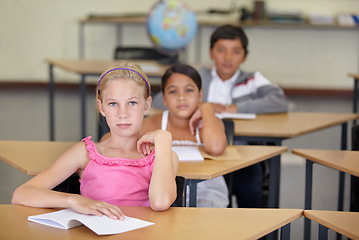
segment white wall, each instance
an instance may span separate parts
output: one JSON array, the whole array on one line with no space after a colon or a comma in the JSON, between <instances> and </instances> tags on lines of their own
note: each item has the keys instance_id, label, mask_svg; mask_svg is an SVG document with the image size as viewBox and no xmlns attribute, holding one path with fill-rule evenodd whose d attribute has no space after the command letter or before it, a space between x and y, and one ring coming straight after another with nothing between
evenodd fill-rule
<instances>
[{"instance_id":1,"label":"white wall","mask_svg":"<svg viewBox=\"0 0 359 240\"><path fill-rule=\"evenodd\" d=\"M77 58L79 53L79 20L84 18L91 13L101 13L108 14L145 12L157 1L153 0L136 0L132 1L110 0L0 0L0 81L40 81L47 82L48 76L47 64L43 62L45 58ZM246 70L260 70L274 82L286 87L321 88L331 88L352 89L352 80L346 76L348 72L359 72L359 29L346 29L294 28L290 27L274 28L260 28L245 28L250 40L249 47L250 55L242 68ZM267 0L266 4L269 9L284 10L299 10L305 15L314 13L336 15L342 13L359 13L359 0ZM116 45L117 27L113 25L92 24L85 26L85 58L108 59L112 58L113 50ZM193 10L202 10L215 7L225 9L232 5L239 7L244 6L251 8L253 4L252 0L190 0L186 0ZM129 25L124 28L123 35L123 44L134 44L151 45L146 33L145 27L140 25ZM205 27L202 32L201 62L209 63L208 52L208 40L213 28ZM56 78L62 81L72 81L77 80L77 76L57 69ZM193 41L187 50L188 61L194 61L195 45Z\"/></svg>"}]
</instances>

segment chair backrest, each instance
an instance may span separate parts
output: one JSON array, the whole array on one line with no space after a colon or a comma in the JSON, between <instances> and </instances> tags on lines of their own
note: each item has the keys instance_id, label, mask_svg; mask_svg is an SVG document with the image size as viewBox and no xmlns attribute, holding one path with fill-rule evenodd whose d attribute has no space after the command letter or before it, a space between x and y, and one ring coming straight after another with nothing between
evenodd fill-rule
<instances>
[{"instance_id":1,"label":"chair backrest","mask_svg":"<svg viewBox=\"0 0 359 240\"><path fill-rule=\"evenodd\" d=\"M76 173L73 174L60 184L54 188L52 190L62 192L75 194L80 194L80 188L79 175Z\"/></svg>"},{"instance_id":2,"label":"chair backrest","mask_svg":"<svg viewBox=\"0 0 359 240\"><path fill-rule=\"evenodd\" d=\"M173 204L170 206L175 207L185 207L186 205L186 182L185 178L180 176L176 176L177 193L177 197Z\"/></svg>"},{"instance_id":3,"label":"chair backrest","mask_svg":"<svg viewBox=\"0 0 359 240\"><path fill-rule=\"evenodd\" d=\"M223 121L225 127L225 131L227 139L228 146L229 145L233 145L234 137L234 124L233 120L229 119L225 119L221 120Z\"/></svg>"},{"instance_id":4,"label":"chair backrest","mask_svg":"<svg viewBox=\"0 0 359 240\"><path fill-rule=\"evenodd\" d=\"M106 121L106 118L99 113L99 118L98 135L98 141L100 141L100 140L104 134L105 134L110 131L110 130Z\"/></svg>"},{"instance_id":5,"label":"chair backrest","mask_svg":"<svg viewBox=\"0 0 359 240\"><path fill-rule=\"evenodd\" d=\"M170 56L161 53L157 51L157 50L153 48L143 47L125 47L119 46L115 48L114 59L124 59L145 60L159 60L168 58Z\"/></svg>"}]
</instances>

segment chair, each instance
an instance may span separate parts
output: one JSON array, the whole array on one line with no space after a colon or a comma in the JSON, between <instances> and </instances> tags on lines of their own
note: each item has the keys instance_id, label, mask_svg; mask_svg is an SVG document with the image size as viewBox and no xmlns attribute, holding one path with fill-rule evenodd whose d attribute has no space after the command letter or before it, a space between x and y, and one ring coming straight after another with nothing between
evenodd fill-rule
<instances>
[{"instance_id":1,"label":"chair","mask_svg":"<svg viewBox=\"0 0 359 240\"><path fill-rule=\"evenodd\" d=\"M176 176L177 193L177 197L173 204L172 203L171 207L185 207L186 205L186 180L184 177L180 176Z\"/></svg>"},{"instance_id":2,"label":"chair","mask_svg":"<svg viewBox=\"0 0 359 240\"><path fill-rule=\"evenodd\" d=\"M79 175L76 173L73 174L60 184L54 188L52 190L62 192L75 194L80 194L80 188Z\"/></svg>"}]
</instances>

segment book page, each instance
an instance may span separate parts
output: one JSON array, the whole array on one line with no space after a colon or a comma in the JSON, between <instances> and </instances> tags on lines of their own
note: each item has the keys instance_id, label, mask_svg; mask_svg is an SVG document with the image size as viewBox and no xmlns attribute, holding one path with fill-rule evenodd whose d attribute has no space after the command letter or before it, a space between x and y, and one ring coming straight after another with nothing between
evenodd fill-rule
<instances>
[{"instance_id":1,"label":"book page","mask_svg":"<svg viewBox=\"0 0 359 240\"><path fill-rule=\"evenodd\" d=\"M28 217L28 220L34 222L50 226L64 229L68 229L82 225L82 224L86 226L97 234L102 235L116 234L129 231L148 226L155 224L153 223L134 218L126 217L124 221L118 220L114 220L106 216L99 217L94 215L87 215L81 214L76 212L71 209L65 209L59 211L43 214L31 216Z\"/></svg>"},{"instance_id":2,"label":"book page","mask_svg":"<svg viewBox=\"0 0 359 240\"><path fill-rule=\"evenodd\" d=\"M172 150L177 153L178 156L180 161L203 161L204 159L201 154L197 146L172 146Z\"/></svg>"}]
</instances>

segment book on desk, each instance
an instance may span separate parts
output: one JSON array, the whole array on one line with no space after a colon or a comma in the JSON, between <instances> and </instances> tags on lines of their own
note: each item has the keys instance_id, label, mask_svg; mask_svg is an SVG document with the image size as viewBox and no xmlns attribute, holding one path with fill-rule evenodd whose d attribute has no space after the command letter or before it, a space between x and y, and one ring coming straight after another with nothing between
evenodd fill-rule
<instances>
[{"instance_id":1,"label":"book on desk","mask_svg":"<svg viewBox=\"0 0 359 240\"><path fill-rule=\"evenodd\" d=\"M64 229L70 229L82 225L86 226L93 231L98 235L105 235L116 234L125 232L148 226L155 224L153 223L134 218L127 217L123 220L114 220L106 216L101 217L93 215L87 215L81 214L76 212L71 209L65 209L58 211L37 215L29 216L28 219L29 221L42 224L53 227Z\"/></svg>"}]
</instances>

